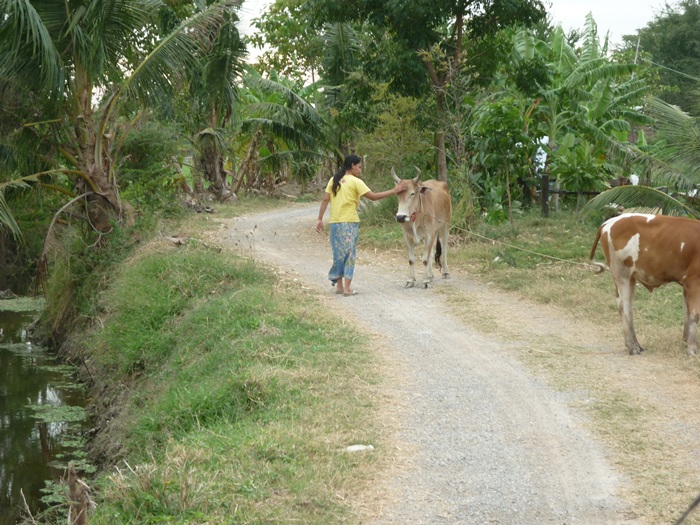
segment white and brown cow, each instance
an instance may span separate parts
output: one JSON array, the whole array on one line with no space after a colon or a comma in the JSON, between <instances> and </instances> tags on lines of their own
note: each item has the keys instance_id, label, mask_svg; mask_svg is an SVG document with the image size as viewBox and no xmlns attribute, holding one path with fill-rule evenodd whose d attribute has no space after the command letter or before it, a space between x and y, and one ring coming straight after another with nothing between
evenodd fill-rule
<instances>
[{"instance_id":1,"label":"white and brown cow","mask_svg":"<svg viewBox=\"0 0 700 525\"><path fill-rule=\"evenodd\" d=\"M625 345L631 354L638 354L643 351L636 337L633 324L632 308L635 286L638 281L650 291L664 284L675 282L683 287L685 321L684 326L684 339L687 343L687 355L695 355L697 348L697 326L700 315L700 221L686 218L644 214L628 213L605 221L599 229L590 254L591 263L599 267L598 274L606 269L604 264L593 262L596 246L600 241L617 290L617 304L621 315Z\"/></svg>"},{"instance_id":2,"label":"white and brown cow","mask_svg":"<svg viewBox=\"0 0 700 525\"><path fill-rule=\"evenodd\" d=\"M449 278L447 262L447 252L450 226L451 222L451 199L447 185L444 181L432 180L421 181L421 173L418 169L418 175L413 179L409 179L407 189L398 194L398 210L396 216L397 222L401 223L408 254L410 276L405 287L413 287L416 281L415 268L415 248L423 240L424 246L422 260L425 270L423 285L426 288L433 278L432 267L434 258L436 264L440 267L443 278ZM394 180L397 184L400 180L392 167L391 173Z\"/></svg>"}]
</instances>

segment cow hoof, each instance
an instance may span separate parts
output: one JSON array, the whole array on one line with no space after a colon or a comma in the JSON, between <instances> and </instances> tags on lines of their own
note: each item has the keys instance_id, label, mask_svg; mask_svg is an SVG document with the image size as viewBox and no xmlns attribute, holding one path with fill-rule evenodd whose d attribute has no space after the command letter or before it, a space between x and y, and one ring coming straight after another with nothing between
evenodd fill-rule
<instances>
[{"instance_id":1,"label":"cow hoof","mask_svg":"<svg viewBox=\"0 0 700 525\"><path fill-rule=\"evenodd\" d=\"M446 273L442 274L443 279L450 279L450 275L449 273Z\"/></svg>"},{"instance_id":2,"label":"cow hoof","mask_svg":"<svg viewBox=\"0 0 700 525\"><path fill-rule=\"evenodd\" d=\"M424 282L423 283L423 287L424 289L428 289L429 287L430 282L428 281Z\"/></svg>"},{"instance_id":3,"label":"cow hoof","mask_svg":"<svg viewBox=\"0 0 700 525\"><path fill-rule=\"evenodd\" d=\"M630 355L640 355L645 350L640 346L637 347L629 350Z\"/></svg>"},{"instance_id":4,"label":"cow hoof","mask_svg":"<svg viewBox=\"0 0 700 525\"><path fill-rule=\"evenodd\" d=\"M696 351L692 349L688 349L687 354L690 357L695 357L696 353Z\"/></svg>"},{"instance_id":5,"label":"cow hoof","mask_svg":"<svg viewBox=\"0 0 700 525\"><path fill-rule=\"evenodd\" d=\"M405 285L405 288L413 288L415 284L415 283L411 281L407 281Z\"/></svg>"}]
</instances>

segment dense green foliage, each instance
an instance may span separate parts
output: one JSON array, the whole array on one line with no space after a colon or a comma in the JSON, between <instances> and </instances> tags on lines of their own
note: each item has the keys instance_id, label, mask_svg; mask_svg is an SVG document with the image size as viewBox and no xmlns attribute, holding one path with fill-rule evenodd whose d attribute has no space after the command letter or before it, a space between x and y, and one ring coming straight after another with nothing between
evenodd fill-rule
<instances>
[{"instance_id":1,"label":"dense green foliage","mask_svg":"<svg viewBox=\"0 0 700 525\"><path fill-rule=\"evenodd\" d=\"M178 194L186 182L183 174L174 169L181 154L181 138L175 127L156 121L149 121L140 125L127 135L122 146L122 164L120 168L121 178L122 196L144 213L174 213L179 209Z\"/></svg>"},{"instance_id":2,"label":"dense green foliage","mask_svg":"<svg viewBox=\"0 0 700 525\"><path fill-rule=\"evenodd\" d=\"M236 2L222 1L199 11L169 34L161 32L159 12L167 6L158 0L110 1L81 0L68 4L19 0L1 0L0 10L3 14L0 30L0 92L7 93L20 114L31 119L21 122L21 127L2 135L2 143L9 152L0 163L0 174L15 185L41 184L48 188L49 176L58 179L52 187L87 203L85 220L99 233L108 232L111 219L130 221L132 209L120 200L116 172L120 142L131 127L118 118L122 114L127 122L133 122L144 105L159 107L167 104L176 89L181 88L193 63L205 68L220 54L221 41L231 26L234 30ZM9 214L9 209L0 198L0 219ZM231 61L237 63L240 70L240 59L231 54ZM228 102L230 97L222 97L217 104ZM222 80L231 82L230 75L224 75ZM228 57L231 48L222 53Z\"/></svg>"}]
</instances>

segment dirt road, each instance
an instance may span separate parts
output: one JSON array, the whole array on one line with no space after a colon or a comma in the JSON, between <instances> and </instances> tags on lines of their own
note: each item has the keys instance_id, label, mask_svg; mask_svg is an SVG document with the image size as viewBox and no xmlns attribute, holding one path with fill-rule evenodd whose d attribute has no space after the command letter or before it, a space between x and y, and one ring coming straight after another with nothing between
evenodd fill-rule
<instances>
[{"instance_id":1,"label":"dirt road","mask_svg":"<svg viewBox=\"0 0 700 525\"><path fill-rule=\"evenodd\" d=\"M392 401L385 414L395 457L394 464L366 501L356 502L366 524L500 524L523 525L562 524L642 524L623 497L627 482L612 466L606 448L587 431L584 416L571 408L571 395L554 391L532 374L516 357L524 349L538 351L534 342L551 333L560 336L567 321L541 306L519 302L453 270L451 280L435 282L433 289L403 288L408 266L398 258L360 251L353 285L360 293L352 297L335 296L326 278L331 259L327 235L318 235L313 229L318 206L296 204L284 209L232 220L222 220L222 238L242 252L288 272L289 278L298 278L302 285L329 296L339 315L345 315L376 334L393 375L387 382L386 398ZM482 320L477 314L467 323L450 314L449 294L461 294L480 312L489 312ZM587 344L594 348L601 344L593 327ZM520 335L504 341L503 333Z\"/></svg>"}]
</instances>

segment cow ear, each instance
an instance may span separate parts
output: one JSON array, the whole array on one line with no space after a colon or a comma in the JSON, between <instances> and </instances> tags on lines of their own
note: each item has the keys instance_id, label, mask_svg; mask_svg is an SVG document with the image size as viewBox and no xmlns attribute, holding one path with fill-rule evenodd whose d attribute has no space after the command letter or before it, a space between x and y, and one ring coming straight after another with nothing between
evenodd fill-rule
<instances>
[{"instance_id":1,"label":"cow ear","mask_svg":"<svg viewBox=\"0 0 700 525\"><path fill-rule=\"evenodd\" d=\"M421 194L425 194L430 191L431 191L431 188L425 186L421 186L419 191Z\"/></svg>"}]
</instances>

